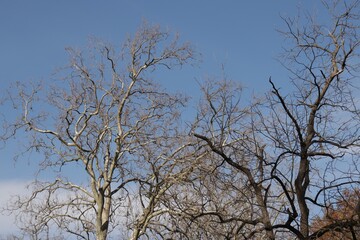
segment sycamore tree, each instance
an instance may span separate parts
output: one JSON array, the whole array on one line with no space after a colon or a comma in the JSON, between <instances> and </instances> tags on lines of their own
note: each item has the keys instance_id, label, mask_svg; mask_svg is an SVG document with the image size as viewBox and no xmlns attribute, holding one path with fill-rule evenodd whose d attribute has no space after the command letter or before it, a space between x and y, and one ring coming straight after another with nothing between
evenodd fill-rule
<instances>
[{"instance_id":1,"label":"sycamore tree","mask_svg":"<svg viewBox=\"0 0 360 240\"><path fill-rule=\"evenodd\" d=\"M173 36L157 27L145 24L134 35L125 41L120 51L108 44L96 40L89 49L81 51L68 48L70 59L69 66L61 70L58 79L51 83L45 82L37 84L21 83L17 84L17 90L10 95L7 102L13 104L14 108L19 110L19 115L15 121L6 121L2 138L6 141L14 136L26 145L25 153L33 151L37 153L33 158L43 158L39 163L39 169L43 176L30 185L31 192L30 196L18 196L7 209L16 214L18 222L25 235L30 239L57 238L66 238L72 235L79 239L93 239L104 240L111 236L136 239L145 234L152 224L156 224L161 215L169 211L160 201L165 193L175 185L185 180L196 164L196 156L194 161L185 161L189 156L195 152L180 120L181 110L188 100L184 95L166 92L154 79L158 70L170 70L194 60L194 51L188 43L180 43L177 36ZM66 173L70 168L71 174Z\"/></svg>"}]
</instances>

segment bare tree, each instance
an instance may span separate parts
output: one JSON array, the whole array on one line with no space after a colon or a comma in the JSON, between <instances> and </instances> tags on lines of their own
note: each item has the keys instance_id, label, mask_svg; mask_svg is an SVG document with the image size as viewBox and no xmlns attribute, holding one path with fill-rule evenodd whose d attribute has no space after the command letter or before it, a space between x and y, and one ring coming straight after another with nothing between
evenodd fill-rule
<instances>
[{"instance_id":1,"label":"bare tree","mask_svg":"<svg viewBox=\"0 0 360 240\"><path fill-rule=\"evenodd\" d=\"M240 97L242 92L241 88L235 86L231 81L226 80L222 82L207 83L203 89L204 93L204 101L199 112L197 132L193 135L205 142L213 153L208 156L216 160L213 164L213 172L217 175L214 181L223 181L222 200L217 193L218 200L214 202L217 207L213 208L212 211L205 210L200 215L210 215L218 218L218 224L231 222L238 226L232 230L232 234L236 238L252 239L265 237L269 239L275 239L275 235L273 231L271 218L267 200L269 193L269 185L265 175L264 150L264 142L257 138L254 127L255 123L251 105L243 105ZM216 210L224 200L228 202L223 211ZM218 193L218 189L211 190Z\"/></svg>"},{"instance_id":2,"label":"bare tree","mask_svg":"<svg viewBox=\"0 0 360 240\"><path fill-rule=\"evenodd\" d=\"M186 179L188 172L191 172L196 161L190 162L185 160L189 153L191 142L186 140L187 135L180 122L180 110L186 103L186 96L166 92L152 79L157 69L161 67L168 69L185 64L194 58L194 52L188 43L180 44L176 36L172 41L169 33L161 31L159 27L154 27L144 24L134 36L126 41L119 55L111 45L97 42L88 52L68 49L71 58L69 67L63 70L61 80L51 86L43 85L18 84L19 91L10 97L12 104L22 110L16 122L8 122L2 139L6 140L13 136L28 137L30 141L27 150L39 152L44 159L40 164L41 170L48 172L53 169L58 170L56 179L47 181L38 180L32 186L33 192L31 196L18 198L8 210L18 213L19 220L28 224L26 230L34 229L33 236L44 236L53 230L73 235L80 239L106 239L111 232L128 237L132 231L132 239L137 239L146 232L151 220L167 211L160 203L159 199L176 183ZM76 176L65 173L70 167L77 172Z\"/></svg>"},{"instance_id":3,"label":"bare tree","mask_svg":"<svg viewBox=\"0 0 360 240\"><path fill-rule=\"evenodd\" d=\"M283 34L291 43L285 54L284 66L293 74L291 80L293 92L285 93L270 79L272 90L261 102L241 106L239 98L236 94L241 92L237 90L232 91L227 88L231 84L227 81L216 88L212 87L205 89L205 104L200 107L202 113L194 136L206 144L209 150L219 157L218 166L232 169L242 176L242 187L236 187L240 195L248 188L253 194L247 194L248 201L253 207L252 214L245 214L235 220L251 227L248 236L238 234L238 238L248 239L252 236L257 239L261 236L255 234L259 231L265 234L266 239L284 238L315 239L334 228L352 228L360 224L355 219L345 219L323 226L315 231L311 230L312 218L320 211L326 212L334 205L343 188L359 184L359 172L357 168L359 158L358 151L360 138L358 100L354 97L356 73L359 67L357 63L360 40L358 35L359 1L352 2L334 1L332 5L324 1L324 8L327 8L331 21L330 25L317 24L310 15L303 23L298 19L283 18L288 28ZM212 215L220 215L220 210Z\"/></svg>"}]
</instances>

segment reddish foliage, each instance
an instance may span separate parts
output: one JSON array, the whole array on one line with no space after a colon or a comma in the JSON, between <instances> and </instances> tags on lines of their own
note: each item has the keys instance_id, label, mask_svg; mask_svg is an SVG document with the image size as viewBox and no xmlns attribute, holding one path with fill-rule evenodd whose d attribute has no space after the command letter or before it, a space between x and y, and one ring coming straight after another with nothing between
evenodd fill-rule
<instances>
[{"instance_id":1,"label":"reddish foliage","mask_svg":"<svg viewBox=\"0 0 360 240\"><path fill-rule=\"evenodd\" d=\"M314 233L320 229L325 228L331 224L339 223L340 224L350 220L358 220L359 224L358 226L352 228L334 227L329 228L329 231L317 239L335 239L333 240L360 239L360 229L359 214L360 189L344 189L341 193L335 204L330 206L324 214L325 215L316 217L312 224L312 229Z\"/></svg>"}]
</instances>

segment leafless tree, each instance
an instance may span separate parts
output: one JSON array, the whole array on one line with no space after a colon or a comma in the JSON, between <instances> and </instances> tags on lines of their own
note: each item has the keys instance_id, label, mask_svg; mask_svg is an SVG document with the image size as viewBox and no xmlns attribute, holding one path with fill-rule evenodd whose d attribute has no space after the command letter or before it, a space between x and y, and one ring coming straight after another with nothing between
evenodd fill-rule
<instances>
[{"instance_id":1,"label":"leafless tree","mask_svg":"<svg viewBox=\"0 0 360 240\"><path fill-rule=\"evenodd\" d=\"M154 79L157 68L171 69L185 64L194 59L194 52L190 45L179 43L177 36L172 39L170 34L158 28L144 24L134 36L126 41L119 54L113 46L96 41L87 52L68 49L70 56L70 65L61 71L61 80L52 84L17 84L18 92L10 96L10 101L22 112L16 121L6 123L6 131L2 136L5 141L13 136L30 139L26 151L35 151L45 158L40 162L40 168L47 173L55 168L56 178L45 181L38 180L31 185L32 196L16 198L8 210L18 213L19 222L26 223L25 228L34 239L58 232L74 235L79 239L107 239L110 233L123 235L132 239L136 239L145 234L153 219L168 211L159 200L173 185L185 180L197 161L185 161L188 156L194 152L189 150L191 144L180 120L180 109L186 104L187 98L179 94L166 92ZM71 167L76 176L66 173Z\"/></svg>"},{"instance_id":2,"label":"leafless tree","mask_svg":"<svg viewBox=\"0 0 360 240\"><path fill-rule=\"evenodd\" d=\"M216 206L211 209L206 209L196 217L204 215L215 217L220 229L223 223L232 223L236 226L232 228L231 235L224 239L240 238L251 239L265 237L271 239L275 238L269 211L266 200L269 194L269 183L267 182L264 155L265 142L258 139L254 127L255 123L251 105L247 105L241 101L242 88L236 86L230 81L226 81L220 82L209 82L204 85L204 100L199 111L197 131L194 135L205 143L213 153L208 156L212 161L214 180L223 186L219 189L213 189L218 199L212 202ZM224 201L228 202L223 207L223 211L218 210ZM220 196L217 191L222 191Z\"/></svg>"},{"instance_id":3,"label":"leafless tree","mask_svg":"<svg viewBox=\"0 0 360 240\"><path fill-rule=\"evenodd\" d=\"M334 228L348 230L360 224L356 219L348 219L325 226L311 232L312 218L320 211L328 212L335 203L344 188L359 185L359 172L357 167L359 158L358 151L360 141L358 99L354 93L357 89L355 80L359 65L357 61L359 50L359 2L334 1L332 5L324 1L324 8L327 8L332 23L328 25L317 24L310 15L303 21L299 19L284 18L287 28L283 34L290 42L284 56L284 66L292 73L291 82L292 91L284 93L271 78L269 80L272 90L265 98L258 102L250 104L241 103L236 94L242 92L227 87L232 83L226 82L218 87L205 88L205 102L200 109L200 118L194 136L206 144L209 150L219 157L218 166L232 169L242 176L242 187L236 189L241 194L248 188L253 194L247 194L248 201L253 207L252 214L246 214L235 220L251 227L247 237L238 234L238 238L248 239L252 236L259 240L258 230L264 234L266 239L284 238L315 239ZM216 211L213 215L220 215L220 211Z\"/></svg>"}]
</instances>

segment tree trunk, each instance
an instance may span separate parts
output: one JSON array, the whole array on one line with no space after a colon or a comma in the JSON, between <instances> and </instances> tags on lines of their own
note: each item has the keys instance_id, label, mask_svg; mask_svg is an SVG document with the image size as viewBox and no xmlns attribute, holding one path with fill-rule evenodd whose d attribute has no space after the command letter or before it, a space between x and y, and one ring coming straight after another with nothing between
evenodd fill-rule
<instances>
[{"instance_id":1,"label":"tree trunk","mask_svg":"<svg viewBox=\"0 0 360 240\"><path fill-rule=\"evenodd\" d=\"M295 185L296 195L298 200L298 204L300 209L300 230L301 234L305 237L309 236L309 210L306 203L305 196L309 183L309 162L306 158L302 158L300 162L299 170L298 175L295 181Z\"/></svg>"},{"instance_id":2,"label":"tree trunk","mask_svg":"<svg viewBox=\"0 0 360 240\"><path fill-rule=\"evenodd\" d=\"M104 191L100 191L99 194L99 198L97 203L98 207L97 217L96 222L96 239L99 240L107 240L109 222L111 203L111 198L109 194L104 193ZM111 191L109 190L109 188L107 192Z\"/></svg>"}]
</instances>

